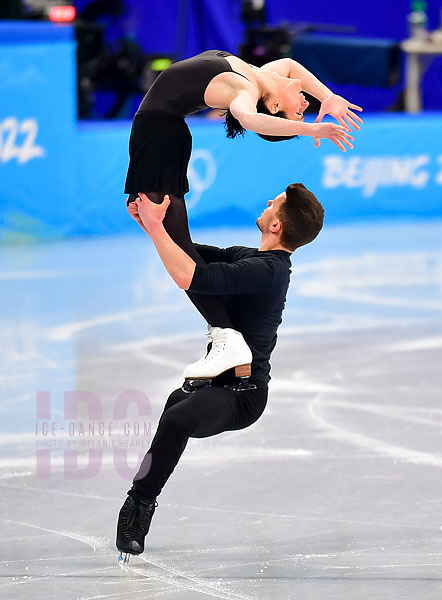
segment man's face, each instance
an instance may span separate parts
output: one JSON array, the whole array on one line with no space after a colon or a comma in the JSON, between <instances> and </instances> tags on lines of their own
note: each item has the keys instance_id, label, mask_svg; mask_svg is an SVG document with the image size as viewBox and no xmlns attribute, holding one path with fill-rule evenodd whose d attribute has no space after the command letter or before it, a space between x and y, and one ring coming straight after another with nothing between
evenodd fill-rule
<instances>
[{"instance_id":1,"label":"man's face","mask_svg":"<svg viewBox=\"0 0 442 600\"><path fill-rule=\"evenodd\" d=\"M278 215L280 208L281 204L285 203L286 197L285 192L282 192L273 199L268 201L267 207L263 212L256 222L258 227L262 233L268 233L271 225L278 219Z\"/></svg>"}]
</instances>

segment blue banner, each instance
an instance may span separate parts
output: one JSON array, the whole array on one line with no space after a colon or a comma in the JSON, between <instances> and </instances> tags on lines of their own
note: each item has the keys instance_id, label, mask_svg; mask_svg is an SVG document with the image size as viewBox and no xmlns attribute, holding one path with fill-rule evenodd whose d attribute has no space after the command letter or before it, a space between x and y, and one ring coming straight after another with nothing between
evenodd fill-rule
<instances>
[{"instance_id":1,"label":"blue banner","mask_svg":"<svg viewBox=\"0 0 442 600\"><path fill-rule=\"evenodd\" d=\"M0 24L0 241L21 241L93 234L113 234L137 231L137 227L127 214L123 192L127 166L131 122L76 123L75 48L71 28L59 28L46 24L18 24L14 35L11 24ZM270 144L249 131L243 139L227 140L222 123L196 117L189 119L193 140L193 152L189 168L190 192L186 197L191 227L252 225L267 202L292 182L302 182L313 191L325 206L327 223L341 223L351 221L442 217L442 154L438 134L442 129L442 114L365 116L362 130L355 133L355 148L344 153L326 139L316 151L312 139L307 137Z\"/></svg>"},{"instance_id":2,"label":"blue banner","mask_svg":"<svg viewBox=\"0 0 442 600\"><path fill-rule=\"evenodd\" d=\"M61 37L55 33L56 27L46 24L24 27L20 24L3 24L0 35L3 40L0 44L0 140L1 218L2 238L15 237L27 229L34 236L61 235L69 232L75 220L74 201L77 197L76 179L77 173L75 138L76 99L75 78L75 45L66 29ZM28 34L32 37L32 41L27 41ZM5 37L9 30L11 39ZM33 39L38 32L38 40Z\"/></svg>"},{"instance_id":3,"label":"blue banner","mask_svg":"<svg viewBox=\"0 0 442 600\"><path fill-rule=\"evenodd\" d=\"M189 171L191 190L188 200L190 218L193 223L204 225L211 221L231 224L249 222L257 213L265 201L284 189L290 182L301 182L314 192L325 206L328 222L339 223L351 220L377 220L410 217L442 217L442 153L436 132L442 130L442 114L412 116L367 116L361 131L355 133L354 149L344 153L327 140L322 140L319 150L315 150L313 139L305 137L278 143L269 143L248 132L244 140L225 140L221 125L193 125L194 149Z\"/></svg>"},{"instance_id":4,"label":"blue banner","mask_svg":"<svg viewBox=\"0 0 442 600\"><path fill-rule=\"evenodd\" d=\"M194 118L189 121L193 138L193 151L189 169L190 191L186 198L191 227L242 226L254 223L266 202L293 182L302 182L315 193L326 209L326 223L413 218L442 218L442 153L435 133L442 128L442 114L411 117L366 117L362 131L355 133L355 149L343 153L328 140L322 140L320 148L315 151L313 139L305 137L278 143L265 142L253 133L247 133L244 139L227 140L221 124ZM137 226L127 215L123 191L128 161L129 122L86 124L63 136L61 131L51 135L40 128L34 144L36 156L21 164L19 157L0 163L2 177L0 239L6 241L17 236L44 239L69 235L112 234L137 231ZM43 148L44 154L40 157L38 147Z\"/></svg>"}]
</instances>

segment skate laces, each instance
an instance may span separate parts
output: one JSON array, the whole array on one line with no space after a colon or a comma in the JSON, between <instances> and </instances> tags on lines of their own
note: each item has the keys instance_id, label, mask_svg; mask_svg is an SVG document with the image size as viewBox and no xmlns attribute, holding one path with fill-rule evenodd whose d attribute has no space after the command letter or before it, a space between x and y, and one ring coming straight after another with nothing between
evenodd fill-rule
<instances>
[{"instance_id":1,"label":"skate laces","mask_svg":"<svg viewBox=\"0 0 442 600\"><path fill-rule=\"evenodd\" d=\"M121 514L122 526L126 535L136 540L139 539L143 539L145 536L155 509L159 505L155 500L149 503L137 502L132 497L130 501L126 501L121 510Z\"/></svg>"},{"instance_id":2,"label":"skate laces","mask_svg":"<svg viewBox=\"0 0 442 600\"><path fill-rule=\"evenodd\" d=\"M141 516L140 523L143 528L143 530L147 527L149 526L150 522L151 519L156 507L158 506L158 503L155 501L148 504L143 504L145 503L140 502L140 508L143 507L143 511Z\"/></svg>"},{"instance_id":3,"label":"skate laces","mask_svg":"<svg viewBox=\"0 0 442 600\"><path fill-rule=\"evenodd\" d=\"M224 349L227 340L228 332L224 330L219 330L214 334L212 331L211 335L212 347L210 352L205 359L211 359L217 354Z\"/></svg>"}]
</instances>

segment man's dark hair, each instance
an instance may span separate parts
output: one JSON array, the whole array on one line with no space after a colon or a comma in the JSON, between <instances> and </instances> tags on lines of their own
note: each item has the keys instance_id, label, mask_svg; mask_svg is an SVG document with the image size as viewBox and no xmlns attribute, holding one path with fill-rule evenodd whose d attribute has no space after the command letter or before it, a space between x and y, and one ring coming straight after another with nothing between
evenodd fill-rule
<instances>
[{"instance_id":1,"label":"man's dark hair","mask_svg":"<svg viewBox=\"0 0 442 600\"><path fill-rule=\"evenodd\" d=\"M312 192L307 189L302 183L293 183L288 186L286 190L286 200L281 203L278 216L282 224L281 245L293 252L299 247L309 243L316 238L323 226L324 212L323 207Z\"/></svg>"},{"instance_id":2,"label":"man's dark hair","mask_svg":"<svg viewBox=\"0 0 442 600\"><path fill-rule=\"evenodd\" d=\"M238 136L244 136L246 130L236 118L231 113L228 109L224 114L225 118L225 123L226 135L228 138L233 139ZM285 111L280 111L275 114L272 114L265 105L263 98L260 98L257 103L257 112L281 118L287 118ZM263 140L274 142L287 140L299 136L278 136L258 134Z\"/></svg>"}]
</instances>

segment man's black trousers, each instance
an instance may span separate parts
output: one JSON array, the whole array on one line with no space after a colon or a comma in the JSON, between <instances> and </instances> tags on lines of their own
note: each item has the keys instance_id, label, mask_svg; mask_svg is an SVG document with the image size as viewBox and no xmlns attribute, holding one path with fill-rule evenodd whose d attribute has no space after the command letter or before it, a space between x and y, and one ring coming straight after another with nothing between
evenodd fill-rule
<instances>
[{"instance_id":1,"label":"man's black trousers","mask_svg":"<svg viewBox=\"0 0 442 600\"><path fill-rule=\"evenodd\" d=\"M177 389L169 396L150 447L133 482L133 486L129 493L152 500L157 497L177 464L186 446L189 437L200 438L212 436L222 432L243 429L255 422L262 414L266 406L268 390L267 384L255 381L256 389L238 392L224 386L213 386L190 393Z\"/></svg>"}]
</instances>

